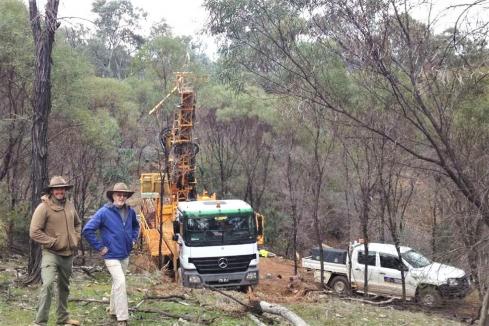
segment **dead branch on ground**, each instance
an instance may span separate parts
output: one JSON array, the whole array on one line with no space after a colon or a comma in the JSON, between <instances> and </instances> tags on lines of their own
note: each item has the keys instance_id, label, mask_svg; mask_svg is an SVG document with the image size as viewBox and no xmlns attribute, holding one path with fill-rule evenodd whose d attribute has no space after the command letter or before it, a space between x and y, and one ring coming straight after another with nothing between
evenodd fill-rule
<instances>
[{"instance_id":1,"label":"dead branch on ground","mask_svg":"<svg viewBox=\"0 0 489 326\"><path fill-rule=\"evenodd\" d=\"M276 304L272 304L262 300L253 301L253 305L249 305L220 290L219 289L206 287L206 288L219 293L245 307L247 311L251 313L260 315L265 312L270 314L277 315L282 317L291 323L295 326L307 326L308 324L300 317L296 314L290 310L280 305Z\"/></svg>"},{"instance_id":2,"label":"dead branch on ground","mask_svg":"<svg viewBox=\"0 0 489 326\"><path fill-rule=\"evenodd\" d=\"M72 302L78 302L95 303L101 303L108 304L109 302L108 300L104 300L90 299L74 298L70 298L69 301Z\"/></svg>"},{"instance_id":3,"label":"dead branch on ground","mask_svg":"<svg viewBox=\"0 0 489 326\"><path fill-rule=\"evenodd\" d=\"M176 299L184 300L187 299L183 296L179 295L170 295L168 296L144 296L144 299L159 300L167 300L172 301Z\"/></svg>"},{"instance_id":4,"label":"dead branch on ground","mask_svg":"<svg viewBox=\"0 0 489 326\"><path fill-rule=\"evenodd\" d=\"M367 303L371 305L382 305L391 303L396 299L394 298L390 298L386 300L382 301L377 301L379 302L368 300L356 298L349 297L346 299L352 300L350 301L355 301L365 303Z\"/></svg>"},{"instance_id":5,"label":"dead branch on ground","mask_svg":"<svg viewBox=\"0 0 489 326\"><path fill-rule=\"evenodd\" d=\"M198 318L185 316L186 315L180 315L168 313L160 310L150 309L130 308L129 311L133 312L148 313L152 313L179 320L180 319L190 322L197 323L201 322L207 325L212 323L213 322L215 318L214 319L204 320L199 320Z\"/></svg>"}]
</instances>

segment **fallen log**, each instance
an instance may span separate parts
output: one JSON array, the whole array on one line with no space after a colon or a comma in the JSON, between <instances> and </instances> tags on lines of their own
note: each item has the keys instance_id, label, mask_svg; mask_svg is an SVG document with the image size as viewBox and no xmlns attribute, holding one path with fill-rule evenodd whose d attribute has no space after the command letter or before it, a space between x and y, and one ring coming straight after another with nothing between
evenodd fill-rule
<instances>
[{"instance_id":1,"label":"fallen log","mask_svg":"<svg viewBox=\"0 0 489 326\"><path fill-rule=\"evenodd\" d=\"M282 317L287 320L295 326L307 326L308 324L300 317L296 314L290 310L280 305L274 304L269 303L264 301L259 301L258 304L262 312L278 315Z\"/></svg>"},{"instance_id":2,"label":"fallen log","mask_svg":"<svg viewBox=\"0 0 489 326\"><path fill-rule=\"evenodd\" d=\"M291 323L295 326L306 326L308 325L303 319L293 312L286 308L280 305L276 304L272 304L262 300L253 301L253 305L249 305L218 289L206 287L206 288L219 293L236 302L245 307L247 311L256 314L268 313L280 316L285 319Z\"/></svg>"}]
</instances>

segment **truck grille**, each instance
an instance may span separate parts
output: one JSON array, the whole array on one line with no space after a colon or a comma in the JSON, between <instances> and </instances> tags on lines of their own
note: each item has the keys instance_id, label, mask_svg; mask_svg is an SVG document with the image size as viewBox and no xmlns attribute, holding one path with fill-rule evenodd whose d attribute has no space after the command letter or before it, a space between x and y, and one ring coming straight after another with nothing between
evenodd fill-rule
<instances>
[{"instance_id":1,"label":"truck grille","mask_svg":"<svg viewBox=\"0 0 489 326\"><path fill-rule=\"evenodd\" d=\"M189 263L193 263L196 267L198 272L202 274L225 273L242 272L246 271L252 259L256 259L255 253L250 255L228 256L221 257L189 258Z\"/></svg>"},{"instance_id":2,"label":"truck grille","mask_svg":"<svg viewBox=\"0 0 489 326\"><path fill-rule=\"evenodd\" d=\"M448 284L444 284L439 287L440 292L443 296L452 297L456 296L460 297L464 297L470 289L470 285L469 280L467 276L457 279L459 280L459 284L455 286L449 286Z\"/></svg>"}]
</instances>

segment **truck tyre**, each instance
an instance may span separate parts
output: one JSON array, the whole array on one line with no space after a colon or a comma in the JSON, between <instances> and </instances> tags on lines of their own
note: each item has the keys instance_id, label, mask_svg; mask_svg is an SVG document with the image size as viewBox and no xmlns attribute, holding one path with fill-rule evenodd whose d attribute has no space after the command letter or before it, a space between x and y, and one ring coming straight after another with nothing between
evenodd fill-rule
<instances>
[{"instance_id":1,"label":"truck tyre","mask_svg":"<svg viewBox=\"0 0 489 326\"><path fill-rule=\"evenodd\" d=\"M349 283L346 277L337 275L339 276L334 276L330 283L330 287L332 288L334 292L340 295L346 295L350 294L350 288Z\"/></svg>"},{"instance_id":2,"label":"truck tyre","mask_svg":"<svg viewBox=\"0 0 489 326\"><path fill-rule=\"evenodd\" d=\"M432 287L426 287L419 290L417 294L417 302L424 306L431 307L435 307L440 306L440 305L442 301L441 296L439 292L436 288Z\"/></svg>"},{"instance_id":3,"label":"truck tyre","mask_svg":"<svg viewBox=\"0 0 489 326\"><path fill-rule=\"evenodd\" d=\"M252 287L249 285L244 285L246 286L241 286L239 287L239 291L243 293L248 294L249 291L252 291Z\"/></svg>"}]
</instances>

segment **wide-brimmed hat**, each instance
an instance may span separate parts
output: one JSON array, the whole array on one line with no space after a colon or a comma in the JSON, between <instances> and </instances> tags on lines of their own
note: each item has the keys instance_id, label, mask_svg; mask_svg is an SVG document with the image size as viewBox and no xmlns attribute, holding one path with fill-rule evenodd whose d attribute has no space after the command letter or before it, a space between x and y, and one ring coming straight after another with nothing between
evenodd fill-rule
<instances>
[{"instance_id":1,"label":"wide-brimmed hat","mask_svg":"<svg viewBox=\"0 0 489 326\"><path fill-rule=\"evenodd\" d=\"M116 192L123 193L127 194L127 198L131 197L134 193L134 191L129 190L128 186L124 183L116 183L113 187L113 189L107 191L106 194L107 198L111 201L113 201L113 199L112 195Z\"/></svg>"},{"instance_id":2,"label":"wide-brimmed hat","mask_svg":"<svg viewBox=\"0 0 489 326\"><path fill-rule=\"evenodd\" d=\"M68 184L62 176L53 176L50 181L49 185L48 186L44 188L44 192L47 193L52 189L55 188L64 188L68 190L69 189L73 188L73 186L72 184Z\"/></svg>"}]
</instances>

